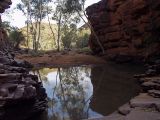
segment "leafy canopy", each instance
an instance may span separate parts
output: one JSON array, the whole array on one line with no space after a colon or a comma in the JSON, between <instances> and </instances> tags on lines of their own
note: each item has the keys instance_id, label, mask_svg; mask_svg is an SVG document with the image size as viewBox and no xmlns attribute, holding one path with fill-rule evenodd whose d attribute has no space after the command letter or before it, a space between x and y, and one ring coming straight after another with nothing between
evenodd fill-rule
<instances>
[{"instance_id":1,"label":"leafy canopy","mask_svg":"<svg viewBox=\"0 0 160 120\"><path fill-rule=\"evenodd\" d=\"M77 11L81 11L84 10L84 5L86 0L66 0L65 7L66 5L66 11L70 13L73 13Z\"/></svg>"}]
</instances>

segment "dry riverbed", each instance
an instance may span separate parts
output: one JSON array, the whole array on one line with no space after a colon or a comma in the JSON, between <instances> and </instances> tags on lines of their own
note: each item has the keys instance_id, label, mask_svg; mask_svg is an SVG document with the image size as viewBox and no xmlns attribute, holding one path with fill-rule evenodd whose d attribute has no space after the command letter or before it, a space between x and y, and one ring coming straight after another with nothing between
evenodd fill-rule
<instances>
[{"instance_id":1,"label":"dry riverbed","mask_svg":"<svg viewBox=\"0 0 160 120\"><path fill-rule=\"evenodd\" d=\"M106 62L105 60L99 57L88 54L78 53L72 52L68 52L70 53L49 53L41 55L34 56L30 54L16 54L16 58L18 59L25 60L31 63L36 66L64 66L81 65L96 65L105 64Z\"/></svg>"}]
</instances>

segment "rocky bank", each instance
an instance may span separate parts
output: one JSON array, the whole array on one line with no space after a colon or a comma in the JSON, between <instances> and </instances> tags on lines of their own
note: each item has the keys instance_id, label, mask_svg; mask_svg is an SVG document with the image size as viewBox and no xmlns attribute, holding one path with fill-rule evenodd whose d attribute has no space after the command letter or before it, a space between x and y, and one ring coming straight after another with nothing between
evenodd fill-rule
<instances>
[{"instance_id":1,"label":"rocky bank","mask_svg":"<svg viewBox=\"0 0 160 120\"><path fill-rule=\"evenodd\" d=\"M0 71L0 120L24 120L29 118L36 114L45 110L47 106L46 95L45 90L42 86L42 85L41 81L39 81L37 76L29 74L29 70L33 67L28 62L16 60L10 50L9 45L7 41L7 35L5 31L3 29L1 25L1 19L0 21ZM8 9L10 4L11 6L11 1L9 0L1 0L0 3L0 13L4 12L7 7Z\"/></svg>"},{"instance_id":2,"label":"rocky bank","mask_svg":"<svg viewBox=\"0 0 160 120\"><path fill-rule=\"evenodd\" d=\"M88 7L86 11L87 11L88 18L105 51L105 57L108 58L115 60L124 62L129 61L132 59L138 59L143 60L141 59L146 59L151 56L157 54L159 54L160 48L159 42L160 34L160 1L154 0L101 0L101 1L95 4ZM90 37L90 46L94 53L99 54L101 53L101 50L93 33L93 31Z\"/></svg>"}]
</instances>

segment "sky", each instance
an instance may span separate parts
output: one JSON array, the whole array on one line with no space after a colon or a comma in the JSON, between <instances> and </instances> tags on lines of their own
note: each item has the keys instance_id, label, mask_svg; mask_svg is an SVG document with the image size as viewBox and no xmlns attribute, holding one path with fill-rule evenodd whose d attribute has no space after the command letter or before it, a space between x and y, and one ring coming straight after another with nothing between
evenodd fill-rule
<instances>
[{"instance_id":1,"label":"sky","mask_svg":"<svg viewBox=\"0 0 160 120\"><path fill-rule=\"evenodd\" d=\"M16 27L21 28L25 26L25 21L26 19L22 12L20 11L14 10L14 11L12 10L16 7L17 3L18 3L22 0L12 0L13 3L12 4L11 8L7 10L6 11L6 12L2 14L2 21L9 21L11 25ZM86 0L86 4L85 5L86 7L98 2L99 1L101 0ZM83 23L82 21L80 24L80 27ZM44 22L46 21L45 19ZM9 14L6 14L7 13Z\"/></svg>"}]
</instances>

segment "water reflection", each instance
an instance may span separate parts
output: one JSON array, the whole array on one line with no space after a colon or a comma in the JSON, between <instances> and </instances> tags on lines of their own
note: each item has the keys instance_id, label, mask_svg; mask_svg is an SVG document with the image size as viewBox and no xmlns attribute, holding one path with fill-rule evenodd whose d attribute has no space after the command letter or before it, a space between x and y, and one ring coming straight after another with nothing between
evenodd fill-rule
<instances>
[{"instance_id":1,"label":"water reflection","mask_svg":"<svg viewBox=\"0 0 160 120\"><path fill-rule=\"evenodd\" d=\"M112 113L116 110L121 106L125 104L132 98L137 95L140 91L140 87L136 81L133 77L133 75L142 73L145 71L144 70L143 66L139 65L129 64L125 64L121 65L119 64L109 63L105 66L101 67L96 67L92 68L91 77L92 82L94 90L93 95L93 96L90 103L90 107L97 112L102 114L103 115L108 115Z\"/></svg>"},{"instance_id":2,"label":"water reflection","mask_svg":"<svg viewBox=\"0 0 160 120\"><path fill-rule=\"evenodd\" d=\"M38 75L40 80L42 80L44 86L48 95L48 111L35 120L79 120L88 118L99 117L103 115L108 115L115 111L121 106L129 101L132 97L136 96L140 89L138 85L133 78L133 75L136 74L143 73L143 69L139 66L132 65L128 65L106 64L108 65L97 67L79 67L57 68L51 68L53 69L45 68L34 72L34 74Z\"/></svg>"},{"instance_id":3,"label":"water reflection","mask_svg":"<svg viewBox=\"0 0 160 120\"><path fill-rule=\"evenodd\" d=\"M97 116L101 116L101 115L97 113L92 111L89 106L91 95L92 97L93 91L93 86L90 79L91 73L91 68L87 67L72 67L70 68L57 68L51 69L47 68L39 70L40 71L35 71L34 74L38 75L40 80L42 80L44 86L48 95L48 101L49 99L48 106L49 106L47 115L47 119L52 120L78 120L85 119L91 117Z\"/></svg>"}]
</instances>

